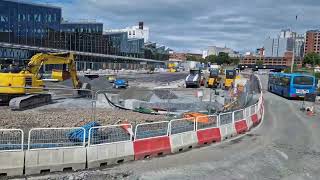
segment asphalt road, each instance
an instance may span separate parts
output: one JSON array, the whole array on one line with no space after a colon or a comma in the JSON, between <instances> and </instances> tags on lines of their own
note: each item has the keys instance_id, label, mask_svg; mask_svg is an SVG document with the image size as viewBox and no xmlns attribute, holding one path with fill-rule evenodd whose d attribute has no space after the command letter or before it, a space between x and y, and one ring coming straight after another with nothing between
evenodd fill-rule
<instances>
[{"instance_id":1,"label":"asphalt road","mask_svg":"<svg viewBox=\"0 0 320 180\"><path fill-rule=\"evenodd\" d=\"M152 180L159 179L248 179L320 179L320 120L319 115L311 117L298 110L301 102L288 100L269 93L265 91L265 117L261 126L248 134L238 139L220 144L194 149L187 152L154 159L133 162L105 169L87 171L70 174L59 174L47 176L42 176L37 178L64 178L72 176L76 178L105 179L117 178L122 179L148 179ZM262 77L263 84L266 85L266 77Z\"/></svg>"}]
</instances>

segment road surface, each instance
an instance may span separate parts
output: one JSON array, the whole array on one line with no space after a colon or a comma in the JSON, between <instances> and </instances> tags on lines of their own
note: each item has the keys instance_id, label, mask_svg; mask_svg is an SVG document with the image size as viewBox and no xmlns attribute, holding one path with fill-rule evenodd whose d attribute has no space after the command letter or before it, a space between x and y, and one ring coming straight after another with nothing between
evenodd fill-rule
<instances>
[{"instance_id":1,"label":"road surface","mask_svg":"<svg viewBox=\"0 0 320 180\"><path fill-rule=\"evenodd\" d=\"M110 179L114 178L125 179L148 179L152 180L159 179L226 179L226 180L235 179L319 179L320 175L320 116L309 117L304 113L299 111L299 106L301 102L287 100L265 91L265 117L261 126L243 137L226 143L199 148L183 153L171 155L164 157L140 161L136 161L121 165L105 169L93 170L78 172L70 174L65 173L34 177L37 179L48 178L74 178L97 179ZM262 77L264 86L266 83L266 77Z\"/></svg>"}]
</instances>

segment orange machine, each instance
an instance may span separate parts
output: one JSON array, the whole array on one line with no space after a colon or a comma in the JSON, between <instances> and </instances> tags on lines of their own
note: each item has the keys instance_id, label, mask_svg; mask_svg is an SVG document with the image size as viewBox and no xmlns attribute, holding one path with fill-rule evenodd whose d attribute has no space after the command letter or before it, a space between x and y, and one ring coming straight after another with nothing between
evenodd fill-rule
<instances>
[{"instance_id":1,"label":"orange machine","mask_svg":"<svg viewBox=\"0 0 320 180\"><path fill-rule=\"evenodd\" d=\"M196 112L187 112L189 113L184 113L183 117L185 118L197 118L197 121L200 123L209 123L209 120L208 115ZM188 120L190 119L186 119Z\"/></svg>"}]
</instances>

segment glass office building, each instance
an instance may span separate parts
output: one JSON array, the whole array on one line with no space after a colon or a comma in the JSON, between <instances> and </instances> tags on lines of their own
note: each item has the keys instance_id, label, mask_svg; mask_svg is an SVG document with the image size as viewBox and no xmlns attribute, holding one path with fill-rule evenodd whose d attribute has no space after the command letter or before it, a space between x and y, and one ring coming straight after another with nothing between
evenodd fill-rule
<instances>
[{"instance_id":1,"label":"glass office building","mask_svg":"<svg viewBox=\"0 0 320 180\"><path fill-rule=\"evenodd\" d=\"M41 5L30 3L22 3L17 1L11 0L0 0L0 41L5 42L20 44L33 45L44 46L44 42L48 37L48 33L52 31L60 31L61 13L61 8L47 5Z\"/></svg>"},{"instance_id":2,"label":"glass office building","mask_svg":"<svg viewBox=\"0 0 320 180\"><path fill-rule=\"evenodd\" d=\"M64 32L84 33L102 34L103 32L103 25L102 23L90 22L62 22L61 25L61 31Z\"/></svg>"}]
</instances>

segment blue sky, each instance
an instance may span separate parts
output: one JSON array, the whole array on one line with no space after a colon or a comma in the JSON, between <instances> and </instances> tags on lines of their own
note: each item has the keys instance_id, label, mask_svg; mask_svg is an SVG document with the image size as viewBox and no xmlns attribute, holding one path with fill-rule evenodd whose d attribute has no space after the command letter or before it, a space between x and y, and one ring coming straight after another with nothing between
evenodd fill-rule
<instances>
[{"instance_id":1,"label":"blue sky","mask_svg":"<svg viewBox=\"0 0 320 180\"><path fill-rule=\"evenodd\" d=\"M122 28L128 26L135 25L140 21L144 21L146 25L150 27L150 40L162 44L179 51L199 52L203 49L210 45L225 46L230 47L238 51L253 50L258 47L262 46L264 39L270 36L276 36L281 29L293 27L297 32L302 33L309 29L318 29L320 20L318 17L320 4L320 0L231 0L126 0L48 0L44 1L38 0L24 0L30 2L48 3L62 7L63 17L68 20L93 19L104 23L104 29L117 28ZM296 15L299 16L298 21L294 20Z\"/></svg>"}]
</instances>

